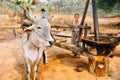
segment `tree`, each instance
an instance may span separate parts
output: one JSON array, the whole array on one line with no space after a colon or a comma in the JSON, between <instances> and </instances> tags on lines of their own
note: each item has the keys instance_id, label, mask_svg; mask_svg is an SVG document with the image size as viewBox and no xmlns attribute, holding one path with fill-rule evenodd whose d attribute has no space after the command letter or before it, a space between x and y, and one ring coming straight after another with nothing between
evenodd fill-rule
<instances>
[{"instance_id":1,"label":"tree","mask_svg":"<svg viewBox=\"0 0 120 80\"><path fill-rule=\"evenodd\" d=\"M120 12L120 0L97 0L97 5L98 9L100 9L105 12Z\"/></svg>"}]
</instances>

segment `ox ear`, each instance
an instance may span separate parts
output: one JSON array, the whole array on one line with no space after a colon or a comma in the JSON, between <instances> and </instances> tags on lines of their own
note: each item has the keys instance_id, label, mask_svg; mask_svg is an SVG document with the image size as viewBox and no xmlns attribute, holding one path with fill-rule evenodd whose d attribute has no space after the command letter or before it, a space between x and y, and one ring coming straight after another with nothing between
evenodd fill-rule
<instances>
[{"instance_id":1,"label":"ox ear","mask_svg":"<svg viewBox=\"0 0 120 80\"><path fill-rule=\"evenodd\" d=\"M34 31L34 26L32 24L32 26L25 28L24 31L26 33L30 33L33 29Z\"/></svg>"}]
</instances>

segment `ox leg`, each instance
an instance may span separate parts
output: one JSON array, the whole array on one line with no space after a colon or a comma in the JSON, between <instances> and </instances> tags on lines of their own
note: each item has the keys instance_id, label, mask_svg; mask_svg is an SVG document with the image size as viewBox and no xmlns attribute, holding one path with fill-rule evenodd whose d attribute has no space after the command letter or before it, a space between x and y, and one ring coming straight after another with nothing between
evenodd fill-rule
<instances>
[{"instance_id":1,"label":"ox leg","mask_svg":"<svg viewBox=\"0 0 120 80\"><path fill-rule=\"evenodd\" d=\"M31 67L30 63L30 59L26 57L26 53L28 53L28 51L25 45L23 48L24 56L24 60L25 62L27 75L26 80L30 80ZM25 47L26 50L24 50Z\"/></svg>"},{"instance_id":2,"label":"ox leg","mask_svg":"<svg viewBox=\"0 0 120 80\"><path fill-rule=\"evenodd\" d=\"M44 64L48 64L48 62L47 55L45 51L43 51L43 62Z\"/></svg>"},{"instance_id":3,"label":"ox leg","mask_svg":"<svg viewBox=\"0 0 120 80\"><path fill-rule=\"evenodd\" d=\"M31 70L29 62L29 60L25 58L26 66L27 76L26 80L30 80L30 74Z\"/></svg>"},{"instance_id":4,"label":"ox leg","mask_svg":"<svg viewBox=\"0 0 120 80\"><path fill-rule=\"evenodd\" d=\"M40 61L42 58L44 48L40 48L39 51L38 55L35 66L34 65L34 70L35 74L34 75L34 79L32 80L37 80L37 74Z\"/></svg>"}]
</instances>

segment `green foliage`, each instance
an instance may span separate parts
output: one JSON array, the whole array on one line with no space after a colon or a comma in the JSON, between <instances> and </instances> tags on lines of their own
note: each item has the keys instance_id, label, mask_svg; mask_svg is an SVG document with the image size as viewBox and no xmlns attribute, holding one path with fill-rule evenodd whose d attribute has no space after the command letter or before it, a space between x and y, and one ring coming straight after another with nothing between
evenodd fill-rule
<instances>
[{"instance_id":1,"label":"green foliage","mask_svg":"<svg viewBox=\"0 0 120 80\"><path fill-rule=\"evenodd\" d=\"M97 4L98 10L102 11L106 13L120 13L120 0L97 0Z\"/></svg>"},{"instance_id":2,"label":"green foliage","mask_svg":"<svg viewBox=\"0 0 120 80\"><path fill-rule=\"evenodd\" d=\"M62 13L63 12L64 13L68 13L75 12L73 13L78 12L81 10L81 4L83 3L84 5L84 0L80 1L82 0L77 0L79 1L75 0L71 1L73 0L58 0L52 1L54 0L49 0L49 3L44 7L46 8L47 7L48 12L55 11Z\"/></svg>"},{"instance_id":3,"label":"green foliage","mask_svg":"<svg viewBox=\"0 0 120 80\"><path fill-rule=\"evenodd\" d=\"M14 0L13 2L17 5L22 7L23 10L26 10L29 5L31 4L32 0Z\"/></svg>"},{"instance_id":4,"label":"green foliage","mask_svg":"<svg viewBox=\"0 0 120 80\"><path fill-rule=\"evenodd\" d=\"M35 5L40 1L36 0L12 0L10 1L15 4L12 5L20 6L23 10L29 10L29 9L31 5Z\"/></svg>"}]
</instances>

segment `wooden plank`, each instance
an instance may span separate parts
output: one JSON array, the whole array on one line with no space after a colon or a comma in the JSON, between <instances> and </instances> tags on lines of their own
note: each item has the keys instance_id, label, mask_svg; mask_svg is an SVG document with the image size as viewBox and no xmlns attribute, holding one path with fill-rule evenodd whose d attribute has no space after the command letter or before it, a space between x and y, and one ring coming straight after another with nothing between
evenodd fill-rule
<instances>
[{"instance_id":1,"label":"wooden plank","mask_svg":"<svg viewBox=\"0 0 120 80\"><path fill-rule=\"evenodd\" d=\"M51 26L51 28L75 28L73 27L69 27L61 26L53 25L55 26ZM81 25L77 27L79 27L85 29L91 29L91 26L87 26ZM74 25L73 24L73 26L74 26Z\"/></svg>"},{"instance_id":2,"label":"wooden plank","mask_svg":"<svg viewBox=\"0 0 120 80\"><path fill-rule=\"evenodd\" d=\"M74 28L72 27L68 27L62 26L58 26L54 25L56 26L51 26L51 28Z\"/></svg>"},{"instance_id":3,"label":"wooden plank","mask_svg":"<svg viewBox=\"0 0 120 80\"><path fill-rule=\"evenodd\" d=\"M65 43L59 43L54 45L57 46L63 49L65 49L71 51L73 53L75 54L73 55L80 54L80 47L76 47L76 45Z\"/></svg>"},{"instance_id":4,"label":"wooden plank","mask_svg":"<svg viewBox=\"0 0 120 80\"><path fill-rule=\"evenodd\" d=\"M2 29L20 29L22 27L0 27Z\"/></svg>"},{"instance_id":5,"label":"wooden plank","mask_svg":"<svg viewBox=\"0 0 120 80\"><path fill-rule=\"evenodd\" d=\"M15 28L16 29L20 29L22 27L1 27L2 30L11 29L12 29L14 37L15 36L16 37L17 36Z\"/></svg>"},{"instance_id":6,"label":"wooden plank","mask_svg":"<svg viewBox=\"0 0 120 80\"><path fill-rule=\"evenodd\" d=\"M66 31L62 31L62 32L55 34L54 35L58 37L62 37L71 38L71 32Z\"/></svg>"},{"instance_id":7,"label":"wooden plank","mask_svg":"<svg viewBox=\"0 0 120 80\"><path fill-rule=\"evenodd\" d=\"M71 38L71 36L61 35L54 34L54 36L60 37Z\"/></svg>"}]
</instances>

